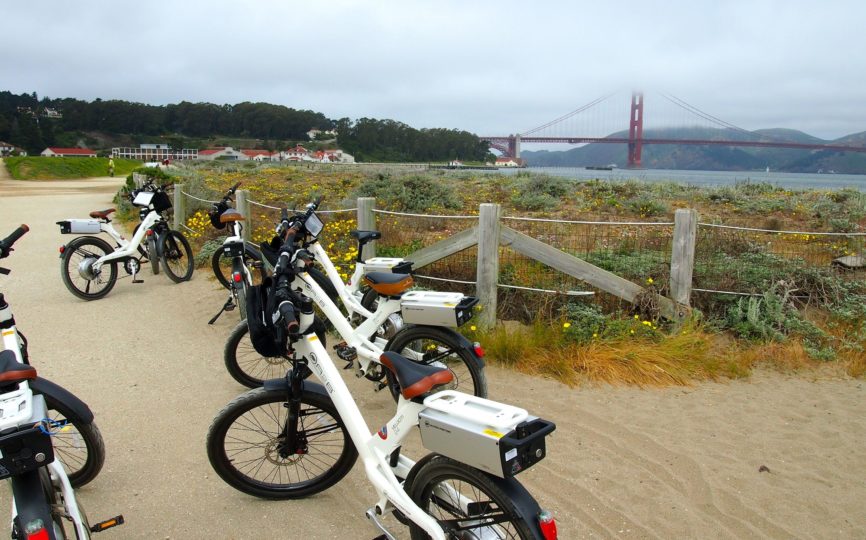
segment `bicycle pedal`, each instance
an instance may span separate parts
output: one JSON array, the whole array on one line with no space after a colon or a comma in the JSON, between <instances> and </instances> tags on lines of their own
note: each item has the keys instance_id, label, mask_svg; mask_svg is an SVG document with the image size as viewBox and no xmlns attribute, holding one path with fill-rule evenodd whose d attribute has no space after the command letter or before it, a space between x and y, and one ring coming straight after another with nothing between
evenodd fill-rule
<instances>
[{"instance_id":1,"label":"bicycle pedal","mask_svg":"<svg viewBox=\"0 0 866 540\"><path fill-rule=\"evenodd\" d=\"M374 388L374 392L378 392L382 390L387 387L387 383L383 382L378 382Z\"/></svg>"},{"instance_id":2,"label":"bicycle pedal","mask_svg":"<svg viewBox=\"0 0 866 540\"><path fill-rule=\"evenodd\" d=\"M123 515L118 515L118 516L95 524L90 527L90 532L95 533L101 532L108 529L121 525L125 523Z\"/></svg>"},{"instance_id":3,"label":"bicycle pedal","mask_svg":"<svg viewBox=\"0 0 866 540\"><path fill-rule=\"evenodd\" d=\"M139 280L134 279L130 282L136 284L144 283L144 281L139 279Z\"/></svg>"}]
</instances>

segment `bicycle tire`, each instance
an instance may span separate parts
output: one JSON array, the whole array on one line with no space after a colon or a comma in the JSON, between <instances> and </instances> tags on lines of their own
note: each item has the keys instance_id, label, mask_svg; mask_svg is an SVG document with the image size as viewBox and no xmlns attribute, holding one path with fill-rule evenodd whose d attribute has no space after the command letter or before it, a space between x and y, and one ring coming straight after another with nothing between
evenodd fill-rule
<instances>
[{"instance_id":1,"label":"bicycle tire","mask_svg":"<svg viewBox=\"0 0 866 540\"><path fill-rule=\"evenodd\" d=\"M460 337L456 332L448 328L422 325L409 325L403 327L387 344L385 350L396 352L414 361L427 364L440 363L448 367L454 375L454 380L447 388L487 398L487 381L482 362L473 351L469 350L462 345ZM387 384L393 398L398 400L400 389L396 379L389 370L385 370Z\"/></svg>"},{"instance_id":2,"label":"bicycle tire","mask_svg":"<svg viewBox=\"0 0 866 540\"><path fill-rule=\"evenodd\" d=\"M66 405L45 395L46 405L50 419L58 422L67 421L66 428L54 435L52 439L55 455L62 463L72 486L78 488L92 481L100 472L104 464L106 451L104 440L98 427L94 421L88 424L78 419Z\"/></svg>"},{"instance_id":3,"label":"bicycle tire","mask_svg":"<svg viewBox=\"0 0 866 540\"><path fill-rule=\"evenodd\" d=\"M320 492L335 484L350 471L358 455L353 443L332 402L326 396L305 390L300 397L302 406L299 422L303 429L302 437L306 439L308 447L304 454L293 454L284 459L278 454L279 434L285 429L287 412L287 390L269 390L258 388L246 392L233 400L218 413L209 429L207 437L207 450L210 463L219 476L229 485L242 492L265 499L292 499L304 497Z\"/></svg>"},{"instance_id":4,"label":"bicycle tire","mask_svg":"<svg viewBox=\"0 0 866 540\"><path fill-rule=\"evenodd\" d=\"M537 523L538 503L515 478L501 479L441 455L435 455L422 464L407 488L407 492L416 504L442 525L448 538L492 538L534 540L541 538ZM410 523L411 540L425 540L430 537L417 525ZM476 504L465 505L448 495L458 493Z\"/></svg>"},{"instance_id":5,"label":"bicycle tire","mask_svg":"<svg viewBox=\"0 0 866 540\"><path fill-rule=\"evenodd\" d=\"M282 377L291 366L290 361L283 357L264 357L257 352L249 338L249 330L246 320L242 320L231 332L224 348L224 363L229 374L239 383L249 388L259 388L265 380ZM327 346L327 339L323 324L317 318L314 329L323 346Z\"/></svg>"},{"instance_id":6,"label":"bicycle tire","mask_svg":"<svg viewBox=\"0 0 866 540\"><path fill-rule=\"evenodd\" d=\"M80 265L86 260L95 260L114 251L112 247L103 239L95 236L84 236L75 238L66 244L61 260L61 277L64 284L71 293L79 298L89 301L99 299L107 295L115 286L117 279L117 261L110 261L102 265L99 274L91 278L84 277L79 270ZM94 283L104 286L92 293L91 288ZM107 277L104 277L108 268Z\"/></svg>"},{"instance_id":7,"label":"bicycle tire","mask_svg":"<svg viewBox=\"0 0 866 540\"><path fill-rule=\"evenodd\" d=\"M226 289L231 289L231 284L229 278L231 272L232 264L231 257L228 257L220 246L213 254L211 258L211 267L214 274L219 283ZM245 242L244 259L245 263L254 279L254 284L256 284L254 263L262 263L262 258L261 253ZM265 274L264 268L261 264L256 264L261 267L259 273L262 279Z\"/></svg>"},{"instance_id":8,"label":"bicycle tire","mask_svg":"<svg viewBox=\"0 0 866 540\"><path fill-rule=\"evenodd\" d=\"M147 236L146 241L146 250L150 266L153 274L158 276L159 272L160 260L156 237L152 234Z\"/></svg>"},{"instance_id":9,"label":"bicycle tire","mask_svg":"<svg viewBox=\"0 0 866 540\"><path fill-rule=\"evenodd\" d=\"M175 230L168 230L160 236L158 243L158 252L163 264L163 268L170 279L176 283L189 280L193 274L194 266L194 262L192 254L192 250L189 243L183 234Z\"/></svg>"}]
</instances>

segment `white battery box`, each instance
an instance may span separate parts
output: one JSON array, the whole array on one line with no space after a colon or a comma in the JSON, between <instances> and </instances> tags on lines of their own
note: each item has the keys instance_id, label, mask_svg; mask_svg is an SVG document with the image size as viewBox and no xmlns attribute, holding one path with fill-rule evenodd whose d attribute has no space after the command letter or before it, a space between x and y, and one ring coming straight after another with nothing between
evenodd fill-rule
<instances>
[{"instance_id":1,"label":"white battery box","mask_svg":"<svg viewBox=\"0 0 866 540\"><path fill-rule=\"evenodd\" d=\"M61 229L61 234L95 234L101 232L100 223L97 219L69 219L57 222Z\"/></svg>"},{"instance_id":2,"label":"white battery box","mask_svg":"<svg viewBox=\"0 0 866 540\"><path fill-rule=\"evenodd\" d=\"M457 292L411 291L401 295L401 311L404 322L412 324L457 327L471 319L473 315L472 309L478 302L477 298L469 296Z\"/></svg>"},{"instance_id":3,"label":"white battery box","mask_svg":"<svg viewBox=\"0 0 866 540\"><path fill-rule=\"evenodd\" d=\"M381 257L375 257L366 260L364 263L365 272L380 272L403 273L410 273L412 263L401 258Z\"/></svg>"},{"instance_id":4,"label":"white battery box","mask_svg":"<svg viewBox=\"0 0 866 540\"><path fill-rule=\"evenodd\" d=\"M418 415L423 447L502 478L511 477L535 464L546 456L545 436L556 429L553 423L527 414L525 410L453 391L435 393L424 400L427 407Z\"/></svg>"}]
</instances>

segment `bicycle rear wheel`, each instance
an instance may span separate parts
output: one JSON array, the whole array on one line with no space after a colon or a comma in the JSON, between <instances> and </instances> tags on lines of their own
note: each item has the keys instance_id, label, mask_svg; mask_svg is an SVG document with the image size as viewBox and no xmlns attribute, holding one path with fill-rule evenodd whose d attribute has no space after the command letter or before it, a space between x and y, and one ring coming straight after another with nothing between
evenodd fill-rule
<instances>
[{"instance_id":1,"label":"bicycle rear wheel","mask_svg":"<svg viewBox=\"0 0 866 540\"><path fill-rule=\"evenodd\" d=\"M194 268L194 262L190 245L184 235L178 231L174 230L169 230L160 236L158 246L158 252L161 258L165 272L171 280L177 283L191 279Z\"/></svg>"},{"instance_id":2,"label":"bicycle rear wheel","mask_svg":"<svg viewBox=\"0 0 866 540\"><path fill-rule=\"evenodd\" d=\"M304 443L304 450L283 455L286 433L288 409L286 405L288 398L286 390L267 390L257 387L232 400L214 419L207 436L207 449L210 463L221 478L235 489L254 496L269 499L291 499L304 497L325 490L343 478L351 469L357 458L357 452L342 421L333 404L326 396L307 391L302 394L297 437Z\"/></svg>"},{"instance_id":3,"label":"bicycle rear wheel","mask_svg":"<svg viewBox=\"0 0 866 540\"><path fill-rule=\"evenodd\" d=\"M66 244L61 260L61 277L68 290L76 296L85 300L93 300L101 298L108 294L117 282L117 264L115 260L103 264L98 273L93 273L91 266L97 259L114 251L112 247L104 240L98 237L83 236L74 239Z\"/></svg>"},{"instance_id":4,"label":"bicycle rear wheel","mask_svg":"<svg viewBox=\"0 0 866 540\"><path fill-rule=\"evenodd\" d=\"M264 357L256 351L249 337L249 330L246 320L242 320L232 331L226 343L224 350L224 362L228 372L239 383L249 388L259 388L265 380L282 377L290 367L290 361L283 357ZM325 347L327 339L324 327L320 320L315 320L313 329Z\"/></svg>"},{"instance_id":5,"label":"bicycle rear wheel","mask_svg":"<svg viewBox=\"0 0 866 540\"><path fill-rule=\"evenodd\" d=\"M388 343L385 350L396 352L413 361L424 364L441 365L448 368L453 374L453 380L448 389L456 390L481 397L487 397L487 381L482 362L474 350L470 350L458 334L450 329L442 327L415 325L403 327ZM400 388L390 371L386 369L386 381L395 400L399 397Z\"/></svg>"},{"instance_id":6,"label":"bicycle rear wheel","mask_svg":"<svg viewBox=\"0 0 866 540\"><path fill-rule=\"evenodd\" d=\"M504 479L498 478L441 455L435 455L422 464L407 488L407 492L416 504L441 524L448 538L518 539L533 540L539 538L537 519L539 508L537 502L515 478ZM412 540L425 540L430 537L413 522L410 527Z\"/></svg>"},{"instance_id":7,"label":"bicycle rear wheel","mask_svg":"<svg viewBox=\"0 0 866 540\"><path fill-rule=\"evenodd\" d=\"M76 488L87 484L97 476L103 467L105 456L105 445L100 430L94 422L87 424L78 419L66 405L46 395L44 395L49 419L60 423L67 422L66 426L53 435L52 439L55 455L62 463L72 486Z\"/></svg>"}]
</instances>

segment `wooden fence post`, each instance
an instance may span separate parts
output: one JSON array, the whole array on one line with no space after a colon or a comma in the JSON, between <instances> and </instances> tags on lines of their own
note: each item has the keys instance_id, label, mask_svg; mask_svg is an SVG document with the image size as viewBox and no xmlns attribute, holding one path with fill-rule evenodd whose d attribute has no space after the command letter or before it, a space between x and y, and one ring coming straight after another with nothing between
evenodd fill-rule
<instances>
[{"instance_id":1,"label":"wooden fence post","mask_svg":"<svg viewBox=\"0 0 866 540\"><path fill-rule=\"evenodd\" d=\"M250 212L249 195L249 190L236 190L236 209L245 217L245 225L242 229L242 238L248 242L251 240L252 227L252 216Z\"/></svg>"},{"instance_id":2,"label":"wooden fence post","mask_svg":"<svg viewBox=\"0 0 866 540\"><path fill-rule=\"evenodd\" d=\"M670 278L671 299L678 303L689 307L693 273L698 215L696 211L691 209L677 209L675 213L675 221L672 248Z\"/></svg>"},{"instance_id":3,"label":"wooden fence post","mask_svg":"<svg viewBox=\"0 0 866 540\"><path fill-rule=\"evenodd\" d=\"M495 325L497 312L497 293L499 265L500 225L499 219L501 207L497 204L485 203L480 205L478 232L478 248L476 286L476 293L483 308L478 319L480 326L489 328Z\"/></svg>"},{"instance_id":4,"label":"wooden fence post","mask_svg":"<svg viewBox=\"0 0 866 540\"><path fill-rule=\"evenodd\" d=\"M186 201L183 194L184 184L175 184L173 196L174 200L173 205L174 210L173 221L173 226L175 230L180 230L182 224L184 224L186 217Z\"/></svg>"},{"instance_id":5,"label":"wooden fence post","mask_svg":"<svg viewBox=\"0 0 866 540\"><path fill-rule=\"evenodd\" d=\"M375 198L371 197L361 197L357 199L357 229L371 231L376 230L376 218L374 213L375 203ZM366 260L375 256L376 248L376 241L374 240L365 245L361 254L362 260Z\"/></svg>"}]
</instances>

